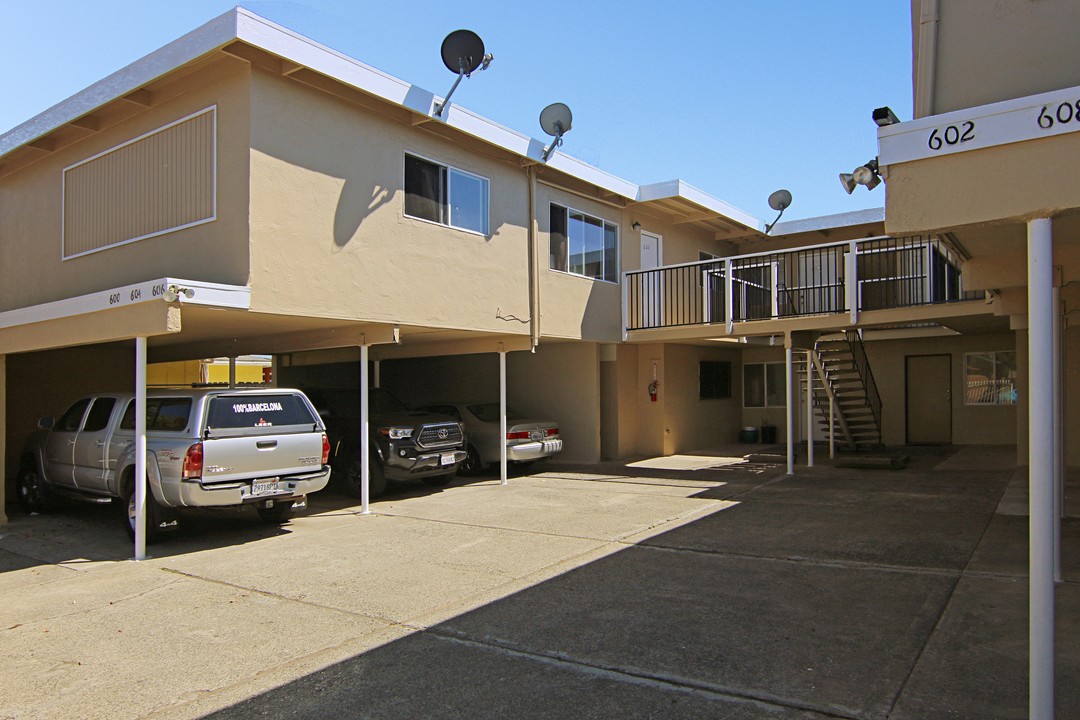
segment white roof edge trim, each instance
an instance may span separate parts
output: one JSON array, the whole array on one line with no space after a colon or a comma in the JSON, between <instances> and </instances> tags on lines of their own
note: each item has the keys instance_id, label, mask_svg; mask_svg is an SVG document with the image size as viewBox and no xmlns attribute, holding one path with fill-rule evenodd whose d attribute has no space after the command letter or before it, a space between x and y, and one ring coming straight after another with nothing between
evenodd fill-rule
<instances>
[{"instance_id":1,"label":"white roof edge trim","mask_svg":"<svg viewBox=\"0 0 1080 720\"><path fill-rule=\"evenodd\" d=\"M877 222L885 222L885 208L881 207L790 221L779 223L772 229L771 236L780 236L859 225Z\"/></svg>"},{"instance_id":2,"label":"white roof edge trim","mask_svg":"<svg viewBox=\"0 0 1080 720\"><path fill-rule=\"evenodd\" d=\"M156 280L152 280L56 301L0 312L0 329L82 315L152 301L163 301L162 295L170 286L195 291L191 298L181 297L179 301L183 304L250 310L250 287L166 277Z\"/></svg>"},{"instance_id":3,"label":"white roof edge trim","mask_svg":"<svg viewBox=\"0 0 1080 720\"><path fill-rule=\"evenodd\" d=\"M223 46L236 38L236 13L229 11L82 90L0 136L0 157L47 134L76 119L219 47Z\"/></svg>"},{"instance_id":4,"label":"white roof edge trim","mask_svg":"<svg viewBox=\"0 0 1080 720\"><path fill-rule=\"evenodd\" d=\"M433 116L435 102L444 99L431 92L390 75L238 6L88 87L0 136L0 157L182 66L235 40L242 41L419 114ZM451 102L443 112L442 119L433 118L432 122L441 122L505 150L541 163L546 143L510 129ZM643 201L641 187L556 150L544 164L571 176L634 201ZM751 228L764 229L761 221L724 202L680 181L673 181L680 188L689 188L685 197Z\"/></svg>"},{"instance_id":5,"label":"white roof edge trim","mask_svg":"<svg viewBox=\"0 0 1080 720\"><path fill-rule=\"evenodd\" d=\"M763 221L730 204L716 198L681 180L677 179L669 181L640 186L637 195L637 202L648 202L678 197L693 202L719 214L748 228L763 232L765 225Z\"/></svg>"}]
</instances>

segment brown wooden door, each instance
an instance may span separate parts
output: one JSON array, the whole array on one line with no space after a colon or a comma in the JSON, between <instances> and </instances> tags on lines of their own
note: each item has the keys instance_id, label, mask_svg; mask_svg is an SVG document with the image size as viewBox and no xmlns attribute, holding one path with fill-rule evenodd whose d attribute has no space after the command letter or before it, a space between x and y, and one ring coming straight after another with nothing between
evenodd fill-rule
<instances>
[{"instance_id":1,"label":"brown wooden door","mask_svg":"<svg viewBox=\"0 0 1080 720\"><path fill-rule=\"evenodd\" d=\"M952 395L951 388L951 355L946 355L907 356L905 378L906 410L906 443L911 444L951 444Z\"/></svg>"}]
</instances>

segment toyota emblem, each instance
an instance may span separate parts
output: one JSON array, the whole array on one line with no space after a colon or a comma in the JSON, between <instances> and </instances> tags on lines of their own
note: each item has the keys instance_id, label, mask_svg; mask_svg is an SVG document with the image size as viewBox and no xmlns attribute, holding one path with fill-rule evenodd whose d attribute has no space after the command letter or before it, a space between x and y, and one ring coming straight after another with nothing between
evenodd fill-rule
<instances>
[{"instance_id":1,"label":"toyota emblem","mask_svg":"<svg viewBox=\"0 0 1080 720\"><path fill-rule=\"evenodd\" d=\"M444 440L448 439L449 433L448 429L444 428L440 428L437 433L439 439Z\"/></svg>"}]
</instances>

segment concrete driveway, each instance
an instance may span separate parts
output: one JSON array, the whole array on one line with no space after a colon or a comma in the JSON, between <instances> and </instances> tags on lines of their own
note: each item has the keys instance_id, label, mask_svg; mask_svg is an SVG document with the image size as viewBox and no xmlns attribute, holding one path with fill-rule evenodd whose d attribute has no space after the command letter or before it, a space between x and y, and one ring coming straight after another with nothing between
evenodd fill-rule
<instances>
[{"instance_id":1,"label":"concrete driveway","mask_svg":"<svg viewBox=\"0 0 1080 720\"><path fill-rule=\"evenodd\" d=\"M264 527L253 515L194 518L183 533L151 548L154 558L138 563L108 507L73 505L47 516L13 515L0 540L0 718L496 718L1024 718L1027 714L1026 503L1011 447L925 450L904 470L849 470L823 464L787 478L779 466L739 463L691 471L606 464L580 468L554 465L501 486L489 477L436 491L416 486L373 502L371 516L357 516L354 501L329 492L314 497L310 509L281 529ZM1058 717L1080 717L1080 591L1080 520L1065 520L1065 581L1058 589Z\"/></svg>"}]
</instances>

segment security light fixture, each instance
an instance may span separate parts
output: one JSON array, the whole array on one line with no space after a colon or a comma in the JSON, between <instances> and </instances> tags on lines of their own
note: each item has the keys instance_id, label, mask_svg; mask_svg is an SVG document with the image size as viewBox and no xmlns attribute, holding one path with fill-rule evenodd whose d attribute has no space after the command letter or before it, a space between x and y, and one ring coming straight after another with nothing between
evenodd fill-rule
<instances>
[{"instance_id":1,"label":"security light fixture","mask_svg":"<svg viewBox=\"0 0 1080 720\"><path fill-rule=\"evenodd\" d=\"M887 105L873 110L872 117L874 121L879 127L883 127L899 123L900 121L891 109Z\"/></svg>"},{"instance_id":2,"label":"security light fixture","mask_svg":"<svg viewBox=\"0 0 1080 720\"><path fill-rule=\"evenodd\" d=\"M176 285L169 285L162 294L162 297L165 301L170 303L175 302L182 297L189 299L193 298L195 294L194 289L181 287Z\"/></svg>"},{"instance_id":3,"label":"security light fixture","mask_svg":"<svg viewBox=\"0 0 1080 720\"><path fill-rule=\"evenodd\" d=\"M441 53L444 64L450 71L457 74L457 78L446 97L440 103L436 103L434 116L440 117L443 111L457 87L463 77L471 77L472 73L478 69L485 71L493 60L493 55L484 53L485 49L482 39L474 32L462 29L450 33L444 40L441 47Z\"/></svg>"},{"instance_id":4,"label":"security light fixture","mask_svg":"<svg viewBox=\"0 0 1080 720\"><path fill-rule=\"evenodd\" d=\"M779 189L771 194L768 199L768 203L771 208L780 212L774 221L765 227L765 235L769 234L772 229L779 220L786 208L790 206L792 202L792 195L787 189Z\"/></svg>"},{"instance_id":5,"label":"security light fixture","mask_svg":"<svg viewBox=\"0 0 1080 720\"><path fill-rule=\"evenodd\" d=\"M636 221L635 220L632 224L632 229L636 230L640 230L641 226L640 222Z\"/></svg>"},{"instance_id":6,"label":"security light fixture","mask_svg":"<svg viewBox=\"0 0 1080 720\"><path fill-rule=\"evenodd\" d=\"M869 191L873 189L881 182L879 171L877 157L858 167L851 173L841 173L839 176L840 181L846 192L850 195L858 185L865 185Z\"/></svg>"}]
</instances>

